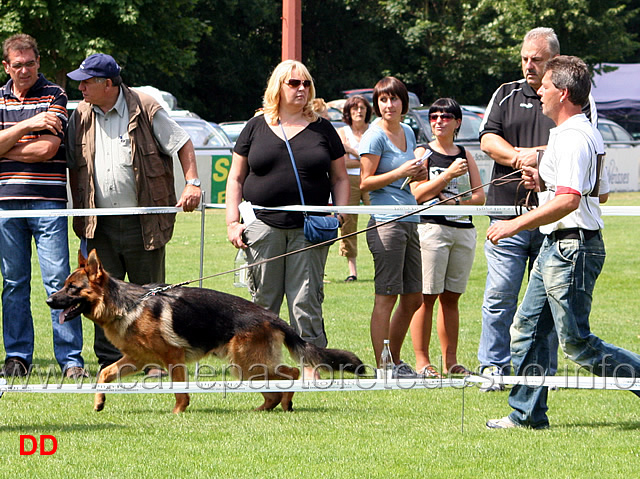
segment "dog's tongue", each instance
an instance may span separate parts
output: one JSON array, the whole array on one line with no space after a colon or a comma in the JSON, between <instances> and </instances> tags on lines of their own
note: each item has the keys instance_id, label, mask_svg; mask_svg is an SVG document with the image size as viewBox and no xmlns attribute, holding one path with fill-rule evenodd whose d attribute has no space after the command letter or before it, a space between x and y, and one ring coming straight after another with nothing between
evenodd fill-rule
<instances>
[{"instance_id":1,"label":"dog's tongue","mask_svg":"<svg viewBox=\"0 0 640 479\"><path fill-rule=\"evenodd\" d=\"M70 317L69 316L70 311L73 309L73 306L70 307L61 311L59 315L59 323L62 324L67 320L74 319L77 315Z\"/></svg>"}]
</instances>

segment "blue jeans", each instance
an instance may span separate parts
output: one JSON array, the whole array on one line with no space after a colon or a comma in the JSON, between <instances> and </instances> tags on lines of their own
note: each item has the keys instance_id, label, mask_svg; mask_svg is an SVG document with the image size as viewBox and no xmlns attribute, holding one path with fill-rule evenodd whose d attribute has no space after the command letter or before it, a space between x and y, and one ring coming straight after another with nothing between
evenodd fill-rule
<instances>
[{"instance_id":1,"label":"blue jeans","mask_svg":"<svg viewBox=\"0 0 640 479\"><path fill-rule=\"evenodd\" d=\"M524 230L513 237L500 240L497 245L486 240L484 247L488 267L482 312L482 324L478 355L481 370L492 365L508 370L511 362L510 343L510 330L517 307L519 294L528 263L530 270L537 256L544 237L538 230ZM558 343L556 335L550 335L551 363L551 375L557 370L557 355Z\"/></svg>"},{"instance_id":2,"label":"blue jeans","mask_svg":"<svg viewBox=\"0 0 640 479\"><path fill-rule=\"evenodd\" d=\"M32 250L31 239L35 240L44 285L47 296L60 289L69 273L68 224L66 217L38 217L36 218L0 218L0 244L1 270L3 277L2 306L3 318L3 335L6 357L20 357L30 365L33 359L34 337L33 320L30 307L31 257ZM59 325L60 310L51 310L50 317L53 329L54 355L63 371L72 366L85 366L81 353L83 344L81 319L77 318ZM63 209L67 206L64 202L39 200L2 200L0 204L0 210Z\"/></svg>"},{"instance_id":3,"label":"blue jeans","mask_svg":"<svg viewBox=\"0 0 640 479\"><path fill-rule=\"evenodd\" d=\"M640 377L640 356L634 353L606 343L591 333L589 322L593 290L604 263L605 252L601 234L585 241L575 239L555 240L550 237L546 238L533 268L526 293L513 323L511 348L514 367L517 375L539 376L548 371L549 363L549 353L548 336L552 333L554 325L561 345L568 358L599 376ZM513 422L535 428L548 427L547 408L548 387L533 387L519 385L512 388L509 398L509 405L515 410L509 415Z\"/></svg>"}]
</instances>

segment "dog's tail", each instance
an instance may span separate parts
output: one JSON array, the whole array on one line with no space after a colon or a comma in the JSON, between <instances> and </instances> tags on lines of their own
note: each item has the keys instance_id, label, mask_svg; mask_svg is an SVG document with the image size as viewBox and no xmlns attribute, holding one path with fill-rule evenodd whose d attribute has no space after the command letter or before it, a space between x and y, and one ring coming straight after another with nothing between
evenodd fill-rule
<instances>
[{"instance_id":1,"label":"dog's tail","mask_svg":"<svg viewBox=\"0 0 640 479\"><path fill-rule=\"evenodd\" d=\"M307 342L302 339L290 326L283 321L285 327L280 328L285 335L284 342L292 357L297 361L306 365L310 365L314 367L321 368L334 373L345 371L353 373L359 376L365 375L365 365L355 354L347 350L323 348Z\"/></svg>"}]
</instances>

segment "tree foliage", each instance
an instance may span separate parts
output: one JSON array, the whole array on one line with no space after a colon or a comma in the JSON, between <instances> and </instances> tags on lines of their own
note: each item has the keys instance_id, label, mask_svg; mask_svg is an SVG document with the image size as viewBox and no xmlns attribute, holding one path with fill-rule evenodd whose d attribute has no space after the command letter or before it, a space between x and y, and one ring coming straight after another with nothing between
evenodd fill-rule
<instances>
[{"instance_id":1,"label":"tree foliage","mask_svg":"<svg viewBox=\"0 0 640 479\"><path fill-rule=\"evenodd\" d=\"M640 0L417 0L302 0L302 58L315 78L318 94L328 100L341 97L341 90L373 86L383 75L396 75L427 104L440 96L451 96L463 103L486 104L498 84L521 76L519 54L522 38L528 29L541 25L556 29L563 53L578 55L595 68L601 62L640 61L640 51L636 33L640 24ZM75 68L88 54L100 51L112 54L121 65L126 83L133 85L150 84L173 93L182 105L208 119L220 121L248 118L259 107L269 74L280 60L282 2L269 0L53 0L2 0L0 7L0 37L22 31L33 35L41 46L42 72L64 86L67 72Z\"/></svg>"},{"instance_id":2,"label":"tree foliage","mask_svg":"<svg viewBox=\"0 0 640 479\"><path fill-rule=\"evenodd\" d=\"M76 68L87 55L99 52L111 54L123 68L126 81L131 84L151 83L159 77L176 77L184 76L188 68L196 63L195 46L201 35L206 32L206 27L195 15L197 2L190 0L95 0L88 2L81 0L3 0L0 4L0 37L5 38L12 34L22 32L36 37L41 55L41 72L62 86L66 85L66 73Z\"/></svg>"},{"instance_id":3,"label":"tree foliage","mask_svg":"<svg viewBox=\"0 0 640 479\"><path fill-rule=\"evenodd\" d=\"M627 25L639 15L632 1L622 2L614 0L568 0L564 2L552 0L420 0L348 0L349 4L361 14L382 24L391 25L404 40L406 63L396 73L427 102L442 96L452 96L466 103L486 103L492 91L502 82L516 78L520 75L519 51L524 34L531 28L545 26L553 28L558 35L563 53L581 56L590 66L605 61L622 61L636 51L639 45Z\"/></svg>"},{"instance_id":4,"label":"tree foliage","mask_svg":"<svg viewBox=\"0 0 640 479\"><path fill-rule=\"evenodd\" d=\"M245 119L250 118L261 105L261 100L269 74L279 61L281 53L281 4L272 0L201 0L199 7L199 18L208 26L208 30L197 46L197 63L189 70L186 91L177 84L181 79L175 79L173 88L168 82L157 85L169 89L178 97L182 106L198 112L205 118L219 121Z\"/></svg>"}]
</instances>

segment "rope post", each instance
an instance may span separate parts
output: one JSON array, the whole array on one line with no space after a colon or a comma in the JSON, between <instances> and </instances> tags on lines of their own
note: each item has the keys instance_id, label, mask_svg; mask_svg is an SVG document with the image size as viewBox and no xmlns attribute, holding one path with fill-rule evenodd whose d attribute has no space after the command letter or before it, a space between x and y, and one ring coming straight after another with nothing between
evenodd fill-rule
<instances>
[{"instance_id":1,"label":"rope post","mask_svg":"<svg viewBox=\"0 0 640 479\"><path fill-rule=\"evenodd\" d=\"M205 201L205 193L206 192L202 191L201 196L201 201L200 205L201 217L200 240L200 257L199 274L200 278L199 283L199 287L202 288L203 286L204 266L204 251L205 229L205 214L206 210Z\"/></svg>"},{"instance_id":2,"label":"rope post","mask_svg":"<svg viewBox=\"0 0 640 479\"><path fill-rule=\"evenodd\" d=\"M465 385L462 389L461 414L461 434L464 434L464 426L465 406L465 399L466 379L465 381Z\"/></svg>"},{"instance_id":3,"label":"rope post","mask_svg":"<svg viewBox=\"0 0 640 479\"><path fill-rule=\"evenodd\" d=\"M205 215L206 208L205 205L205 192L201 190L200 213L201 211L200 244L200 253L199 276L199 287L202 288L203 286L204 266L204 257ZM199 374L199 362L195 362L195 372L197 378Z\"/></svg>"}]
</instances>

